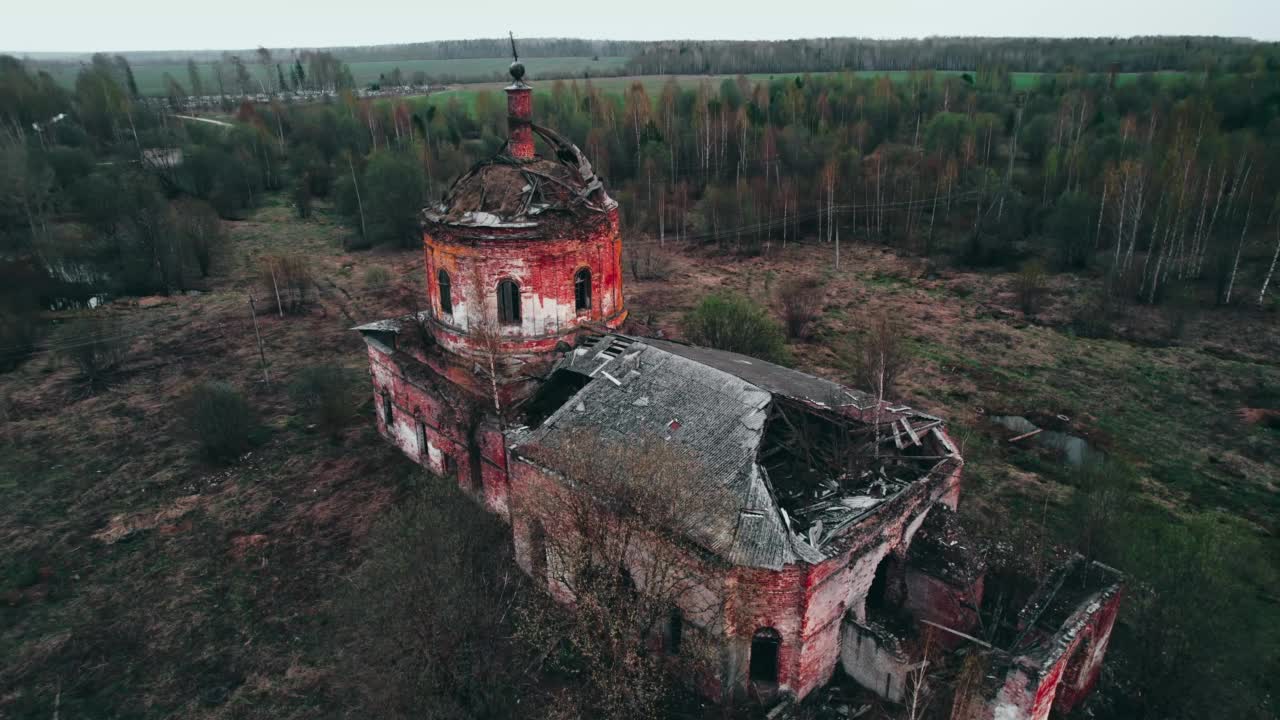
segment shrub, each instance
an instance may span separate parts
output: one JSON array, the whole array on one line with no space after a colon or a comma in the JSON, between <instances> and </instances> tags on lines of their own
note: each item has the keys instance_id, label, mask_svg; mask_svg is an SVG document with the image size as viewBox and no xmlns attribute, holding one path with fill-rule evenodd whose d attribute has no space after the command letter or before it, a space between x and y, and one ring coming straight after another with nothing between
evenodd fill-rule
<instances>
[{"instance_id":1,"label":"shrub","mask_svg":"<svg viewBox=\"0 0 1280 720\"><path fill-rule=\"evenodd\" d=\"M94 388L102 387L109 377L126 359L128 347L127 338L123 337L124 331L116 322L105 319L86 318L69 324L61 335L60 344L63 356L74 364L78 370L80 379Z\"/></svg>"},{"instance_id":2,"label":"shrub","mask_svg":"<svg viewBox=\"0 0 1280 720\"><path fill-rule=\"evenodd\" d=\"M290 396L308 418L319 430L335 440L357 414L356 377L352 372L344 368L333 366L312 366L301 370L289 387Z\"/></svg>"},{"instance_id":3,"label":"shrub","mask_svg":"<svg viewBox=\"0 0 1280 720\"><path fill-rule=\"evenodd\" d=\"M295 183L292 189L292 198L298 217L304 219L310 217L312 213L312 195L307 178L305 175Z\"/></svg>"},{"instance_id":4,"label":"shrub","mask_svg":"<svg viewBox=\"0 0 1280 720\"><path fill-rule=\"evenodd\" d=\"M209 277L214 263L222 258L226 251L226 236L221 220L212 205L200 200L188 199L175 203L177 231L189 249L191 256L195 261L202 277Z\"/></svg>"},{"instance_id":5,"label":"shrub","mask_svg":"<svg viewBox=\"0 0 1280 720\"><path fill-rule=\"evenodd\" d=\"M371 266L365 270L364 277L364 283L367 288L378 290L384 289L390 284L391 278L391 274L385 267L379 266Z\"/></svg>"},{"instance_id":6,"label":"shrub","mask_svg":"<svg viewBox=\"0 0 1280 720\"><path fill-rule=\"evenodd\" d=\"M49 286L48 276L31 260L0 260L0 373L17 367L34 351L40 328L40 296Z\"/></svg>"},{"instance_id":7,"label":"shrub","mask_svg":"<svg viewBox=\"0 0 1280 720\"><path fill-rule=\"evenodd\" d=\"M1181 339L1185 334L1187 325L1196 307L1196 300L1194 289L1186 284L1174 284L1168 288L1166 295L1167 301L1165 310L1166 330L1167 337L1171 340Z\"/></svg>"},{"instance_id":8,"label":"shrub","mask_svg":"<svg viewBox=\"0 0 1280 720\"><path fill-rule=\"evenodd\" d=\"M892 397L897 380L908 364L909 359L903 339L902 328L884 313L868 322L859 340L848 354L850 369L855 376L857 384L882 399Z\"/></svg>"},{"instance_id":9,"label":"shrub","mask_svg":"<svg viewBox=\"0 0 1280 720\"><path fill-rule=\"evenodd\" d=\"M822 301L821 284L812 278L795 278L785 282L780 288L778 296L781 313L788 337L794 340L808 339L811 335L812 325L821 313Z\"/></svg>"},{"instance_id":10,"label":"shrub","mask_svg":"<svg viewBox=\"0 0 1280 720\"><path fill-rule=\"evenodd\" d=\"M22 363L34 350L38 332L35 312L30 312L25 308L17 309L0 302L0 345L4 348L0 353L0 373L12 370Z\"/></svg>"},{"instance_id":11,"label":"shrub","mask_svg":"<svg viewBox=\"0 0 1280 720\"><path fill-rule=\"evenodd\" d=\"M399 718L542 717L536 710L539 693L528 691L538 675L529 671L545 660L512 641L517 613L511 610L520 597L533 594L521 578L511 578L510 531L456 490L429 482L381 515L368 538L363 562L337 586L333 648L341 668L337 680L359 707L357 714L394 720Z\"/></svg>"},{"instance_id":12,"label":"shrub","mask_svg":"<svg viewBox=\"0 0 1280 720\"><path fill-rule=\"evenodd\" d=\"M223 462L233 460L252 447L256 424L254 412L242 394L231 385L221 382L206 382L196 387L189 396L187 416L191 431L195 434L204 455L211 460Z\"/></svg>"},{"instance_id":13,"label":"shrub","mask_svg":"<svg viewBox=\"0 0 1280 720\"><path fill-rule=\"evenodd\" d=\"M684 317L683 325L686 336L691 342L724 350L750 355L774 362L785 362L788 358L783 331L779 323L769 316L765 309L744 296L725 293L714 293L707 296Z\"/></svg>"},{"instance_id":14,"label":"shrub","mask_svg":"<svg viewBox=\"0 0 1280 720\"><path fill-rule=\"evenodd\" d=\"M639 243L625 246L624 250L626 263L631 272L634 279L638 281L643 280L665 279L670 275L673 259L670 253L648 243Z\"/></svg>"},{"instance_id":15,"label":"shrub","mask_svg":"<svg viewBox=\"0 0 1280 720\"><path fill-rule=\"evenodd\" d=\"M1028 317L1034 317L1040 309L1047 290L1047 275L1043 263L1037 260L1031 260L1022 265L1015 282L1015 287L1020 307Z\"/></svg>"},{"instance_id":16,"label":"shrub","mask_svg":"<svg viewBox=\"0 0 1280 720\"><path fill-rule=\"evenodd\" d=\"M1106 281L1090 292L1089 296L1075 307L1071 321L1071 328L1074 333L1082 337L1095 338L1109 338L1113 332L1113 324L1119 312L1113 290L1114 283L1110 275Z\"/></svg>"},{"instance_id":17,"label":"shrub","mask_svg":"<svg viewBox=\"0 0 1280 720\"><path fill-rule=\"evenodd\" d=\"M1045 232L1053 241L1056 248L1056 261L1063 269L1081 269L1087 266L1093 248L1094 222L1098 216L1097 205L1095 201L1084 193L1071 192L1061 195L1045 222Z\"/></svg>"}]
</instances>

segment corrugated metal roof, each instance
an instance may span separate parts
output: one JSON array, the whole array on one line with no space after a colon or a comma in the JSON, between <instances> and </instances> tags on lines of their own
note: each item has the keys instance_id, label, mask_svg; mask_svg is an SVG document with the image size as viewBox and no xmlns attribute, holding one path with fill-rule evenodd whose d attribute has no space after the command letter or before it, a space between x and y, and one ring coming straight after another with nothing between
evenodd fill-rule
<instances>
[{"instance_id":1,"label":"corrugated metal roof","mask_svg":"<svg viewBox=\"0 0 1280 720\"><path fill-rule=\"evenodd\" d=\"M681 529L691 541L734 564L777 569L797 561L820 562L825 554L790 532L757 460L770 404L775 394L832 409L852 406L861 410L875 404L869 396L816 377L742 355L658 340L606 335L567 354L558 367L591 376L592 380L540 426L522 434L513 447L514 454L536 463L550 455L539 450L555 448L579 431L589 430L607 441L660 437L686 448L704 471L689 479L697 496L729 497L728 506L692 507Z\"/></svg>"},{"instance_id":2,"label":"corrugated metal roof","mask_svg":"<svg viewBox=\"0 0 1280 720\"><path fill-rule=\"evenodd\" d=\"M644 343L651 346L725 372L749 382L766 391L831 409L852 406L859 409L874 407L875 400L868 395L815 376L737 353L655 339L644 339Z\"/></svg>"},{"instance_id":3,"label":"corrugated metal roof","mask_svg":"<svg viewBox=\"0 0 1280 720\"><path fill-rule=\"evenodd\" d=\"M704 471L689 479L694 494L730 498L731 508L694 508L683 520L683 532L700 546L734 563L775 568L797 560L755 461L771 394L739 378L694 361L629 339L608 336L591 348L579 347L567 356L562 366L592 376L593 380L517 446L515 453L537 459L539 446L555 447L576 430L588 428L606 440L621 441L651 436L669 439L688 449Z\"/></svg>"}]
</instances>

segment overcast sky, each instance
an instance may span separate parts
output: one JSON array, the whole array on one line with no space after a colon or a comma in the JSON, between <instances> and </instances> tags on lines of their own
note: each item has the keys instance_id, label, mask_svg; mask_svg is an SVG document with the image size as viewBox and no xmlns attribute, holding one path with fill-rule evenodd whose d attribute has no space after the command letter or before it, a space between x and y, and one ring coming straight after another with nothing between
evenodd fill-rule
<instances>
[{"instance_id":1,"label":"overcast sky","mask_svg":"<svg viewBox=\"0 0 1280 720\"><path fill-rule=\"evenodd\" d=\"M513 29L518 37L574 37L620 39L779 39L822 36L919 37L932 35L1045 36L1218 35L1280 40L1280 0L875 0L801 0L767 1L643 0L639 2L552 0L525 3L443 0L353 2L349 0L221 0L205 3L184 3L171 0L6 0L0 15L0 51L109 51L363 45L500 36Z\"/></svg>"}]
</instances>

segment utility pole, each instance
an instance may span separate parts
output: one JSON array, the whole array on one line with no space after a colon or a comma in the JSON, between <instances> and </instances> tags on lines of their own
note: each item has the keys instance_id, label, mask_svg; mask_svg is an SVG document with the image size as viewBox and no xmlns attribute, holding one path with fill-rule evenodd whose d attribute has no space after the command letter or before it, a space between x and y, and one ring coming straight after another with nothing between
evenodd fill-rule
<instances>
[{"instance_id":1,"label":"utility pole","mask_svg":"<svg viewBox=\"0 0 1280 720\"><path fill-rule=\"evenodd\" d=\"M283 319L283 313L281 300L276 275L274 268L274 258L269 258L269 267L273 285L273 289L276 297L278 313L280 318Z\"/></svg>"},{"instance_id":2,"label":"utility pole","mask_svg":"<svg viewBox=\"0 0 1280 720\"><path fill-rule=\"evenodd\" d=\"M264 383L270 383L267 363L264 349L256 318L256 306L254 297L250 293L249 298L249 302L251 309L251 316L255 333L256 340L260 354L260 358L264 377Z\"/></svg>"}]
</instances>

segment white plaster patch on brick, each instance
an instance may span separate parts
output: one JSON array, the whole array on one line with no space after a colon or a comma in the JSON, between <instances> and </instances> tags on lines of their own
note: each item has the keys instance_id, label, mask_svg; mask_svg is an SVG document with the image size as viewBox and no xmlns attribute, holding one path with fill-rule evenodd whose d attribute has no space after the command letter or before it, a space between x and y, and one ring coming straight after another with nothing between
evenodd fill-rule
<instances>
[{"instance_id":1,"label":"white plaster patch on brick","mask_svg":"<svg viewBox=\"0 0 1280 720\"><path fill-rule=\"evenodd\" d=\"M437 475L444 475L443 452L427 438L427 457L430 470Z\"/></svg>"}]
</instances>

